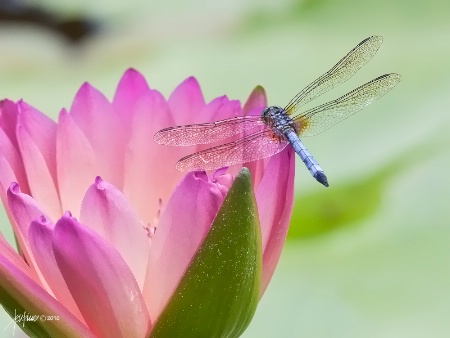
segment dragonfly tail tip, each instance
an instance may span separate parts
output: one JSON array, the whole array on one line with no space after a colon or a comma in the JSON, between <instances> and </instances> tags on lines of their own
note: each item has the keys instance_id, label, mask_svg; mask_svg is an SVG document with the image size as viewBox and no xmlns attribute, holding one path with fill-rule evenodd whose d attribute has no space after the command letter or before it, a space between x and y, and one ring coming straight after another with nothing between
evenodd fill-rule
<instances>
[{"instance_id":1,"label":"dragonfly tail tip","mask_svg":"<svg viewBox=\"0 0 450 338\"><path fill-rule=\"evenodd\" d=\"M328 187L329 186L327 178L324 172L318 171L314 176L314 177L318 182L322 184L326 187Z\"/></svg>"}]
</instances>

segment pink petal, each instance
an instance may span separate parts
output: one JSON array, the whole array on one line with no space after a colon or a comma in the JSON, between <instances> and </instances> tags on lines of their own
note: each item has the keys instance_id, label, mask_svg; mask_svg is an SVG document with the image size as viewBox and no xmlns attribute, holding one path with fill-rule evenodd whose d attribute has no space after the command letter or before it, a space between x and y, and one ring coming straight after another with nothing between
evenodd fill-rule
<instances>
[{"instance_id":1,"label":"pink petal","mask_svg":"<svg viewBox=\"0 0 450 338\"><path fill-rule=\"evenodd\" d=\"M0 180L2 184L5 189L2 189L1 193L6 195L6 191L12 181L17 182L21 185L23 191L28 193L30 192L24 166L18 148L16 148L3 129L0 128L0 151L1 155L5 160L8 164L14 174L15 179L11 181L11 176L5 175L4 171L0 169Z\"/></svg>"},{"instance_id":2,"label":"pink petal","mask_svg":"<svg viewBox=\"0 0 450 338\"><path fill-rule=\"evenodd\" d=\"M8 189L12 182L17 182L14 171L11 167L11 165L8 160L4 156L0 151L0 198L5 210L9 220L16 232L17 226L9 208L7 193ZM16 236L16 242L19 246L19 253L20 251L20 245L18 241L17 234ZM37 275L35 280L38 280Z\"/></svg>"},{"instance_id":3,"label":"pink petal","mask_svg":"<svg viewBox=\"0 0 450 338\"><path fill-rule=\"evenodd\" d=\"M225 96L214 99L203 108L199 115L203 118L201 123L221 120L239 116L242 116L242 110L240 102L237 100L230 100Z\"/></svg>"},{"instance_id":4,"label":"pink petal","mask_svg":"<svg viewBox=\"0 0 450 338\"><path fill-rule=\"evenodd\" d=\"M242 167L246 167L250 170L252 177L252 185L254 190L257 190L265 174L266 170L266 168L271 158L269 157L270 158L266 158L251 162L249 162L242 164Z\"/></svg>"},{"instance_id":5,"label":"pink petal","mask_svg":"<svg viewBox=\"0 0 450 338\"><path fill-rule=\"evenodd\" d=\"M83 199L80 216L80 221L88 226L110 242L119 252L133 273L141 290L143 287L150 248L150 239L144 225L139 219L123 193L108 182L102 181L100 177L97 177L95 184L91 185Z\"/></svg>"},{"instance_id":6,"label":"pink petal","mask_svg":"<svg viewBox=\"0 0 450 338\"><path fill-rule=\"evenodd\" d=\"M59 117L57 136L57 162L58 180L61 204L63 210L69 210L75 215L79 215L81 202L86 191L91 184L92 180L97 176L99 171L97 166L96 155L94 151L86 137L73 120L71 116L64 110L62 110Z\"/></svg>"},{"instance_id":7,"label":"pink petal","mask_svg":"<svg viewBox=\"0 0 450 338\"><path fill-rule=\"evenodd\" d=\"M134 113L136 106L141 98L150 91L149 87L143 75L131 68L125 72L120 81L113 100L113 105L117 113L121 120L121 128L124 139L128 140L131 136L131 128L134 117Z\"/></svg>"},{"instance_id":8,"label":"pink petal","mask_svg":"<svg viewBox=\"0 0 450 338\"><path fill-rule=\"evenodd\" d=\"M95 335L102 337L144 337L150 329L150 319L138 285L131 271L117 250L107 241L87 227L79 223L72 217L65 215L55 224L53 239L53 248L56 260L68 287L87 323Z\"/></svg>"},{"instance_id":9,"label":"pink petal","mask_svg":"<svg viewBox=\"0 0 450 338\"><path fill-rule=\"evenodd\" d=\"M19 145L32 195L35 200L45 209L50 216L56 219L62 214L58 193L52 171L49 167L45 157L35 140L29 135L25 127L18 125L17 132L19 143ZM54 150L52 149L53 155L54 157Z\"/></svg>"},{"instance_id":10,"label":"pink petal","mask_svg":"<svg viewBox=\"0 0 450 338\"><path fill-rule=\"evenodd\" d=\"M273 274L279 259L286 237L292 212L294 195L295 153L291 147L289 147L271 158L267 167L264 175L256 193L256 199L258 207L262 237L263 259L263 272L261 290L261 296L262 296Z\"/></svg>"},{"instance_id":11,"label":"pink petal","mask_svg":"<svg viewBox=\"0 0 450 338\"><path fill-rule=\"evenodd\" d=\"M199 112L194 117L198 123L204 123L217 121L234 117L242 116L242 111L240 102L236 100L229 100L225 95L212 100ZM223 142L210 144L198 145L191 147L183 147L180 155L178 159L198 151L205 150L221 143L231 142L243 136L239 134L226 139ZM237 165L229 168L228 173L233 176L237 176L243 165Z\"/></svg>"},{"instance_id":12,"label":"pink petal","mask_svg":"<svg viewBox=\"0 0 450 338\"><path fill-rule=\"evenodd\" d=\"M254 115L259 116L264 108L267 106L267 102L266 95L264 90L262 86L257 86L252 92L243 107L239 115ZM257 161L249 162L234 166L230 167L229 172L233 175L237 175L242 167L246 167L251 171L252 184L255 190L256 190L264 174L266 166L270 159L271 158L266 158ZM245 135L237 135L234 139L240 138L255 131L252 130L245 132Z\"/></svg>"},{"instance_id":13,"label":"pink petal","mask_svg":"<svg viewBox=\"0 0 450 338\"><path fill-rule=\"evenodd\" d=\"M174 125L167 103L158 91L150 91L142 97L135 109L131 138L129 142L125 165L125 181L123 191L135 209L141 220L154 225L160 209L160 200L166 204L175 186L183 174L176 170L175 165L177 160L182 157L183 149L171 148L156 144L153 140L153 135L164 126Z\"/></svg>"},{"instance_id":14,"label":"pink petal","mask_svg":"<svg viewBox=\"0 0 450 338\"><path fill-rule=\"evenodd\" d=\"M27 275L37 283L40 283L35 271L30 268L23 259L15 250L6 240L0 232L0 254L19 269L25 274Z\"/></svg>"},{"instance_id":15,"label":"pink petal","mask_svg":"<svg viewBox=\"0 0 450 338\"><path fill-rule=\"evenodd\" d=\"M53 251L52 242L54 224L42 217L37 221L33 221L30 226L29 231L29 243L34 257L39 268L46 280L56 299L75 315L81 322L85 323L85 322L69 290L56 262Z\"/></svg>"},{"instance_id":16,"label":"pink petal","mask_svg":"<svg viewBox=\"0 0 450 338\"><path fill-rule=\"evenodd\" d=\"M156 320L174 291L193 256L198 249L207 233L223 201L224 197L224 187L217 183L210 182L204 172L188 173L174 191L163 213L153 238L146 280L143 293L149 309L152 320ZM229 183L232 181L222 178L220 182Z\"/></svg>"},{"instance_id":17,"label":"pink petal","mask_svg":"<svg viewBox=\"0 0 450 338\"><path fill-rule=\"evenodd\" d=\"M173 116L176 120L176 125L180 125L205 122L200 113L205 105L203 95L198 82L194 77L189 77L176 88L170 97L168 101ZM161 126L165 128L170 126Z\"/></svg>"},{"instance_id":18,"label":"pink petal","mask_svg":"<svg viewBox=\"0 0 450 338\"><path fill-rule=\"evenodd\" d=\"M134 109L136 104L140 98L150 90L148 85L144 77L139 72L134 69L130 68L125 72L120 81L116 92L113 100L113 104L116 109L119 113L127 119L132 119Z\"/></svg>"},{"instance_id":19,"label":"pink petal","mask_svg":"<svg viewBox=\"0 0 450 338\"><path fill-rule=\"evenodd\" d=\"M263 87L262 86L258 86L254 88L254 89L251 93L246 102L244 105L243 110L244 115L260 115L263 109L267 107L267 100L265 91Z\"/></svg>"},{"instance_id":20,"label":"pink petal","mask_svg":"<svg viewBox=\"0 0 450 338\"><path fill-rule=\"evenodd\" d=\"M17 125L23 127L34 142L41 153L44 159L53 180L56 180L56 159L55 155L56 145L56 123L51 119L33 107L20 100L18 104L20 111L17 122Z\"/></svg>"},{"instance_id":21,"label":"pink petal","mask_svg":"<svg viewBox=\"0 0 450 338\"><path fill-rule=\"evenodd\" d=\"M242 111L241 106L239 101L235 100L230 100L225 96L214 99L204 107L201 111L197 113L196 119L201 123L213 122L238 116L242 116ZM195 149L186 148L190 150L182 155L185 156L196 151L200 151L211 147L218 144L206 144L196 146ZM237 135L227 139L222 143L226 142L230 142L241 136ZM234 173L237 174L242 166L239 166Z\"/></svg>"},{"instance_id":22,"label":"pink petal","mask_svg":"<svg viewBox=\"0 0 450 338\"><path fill-rule=\"evenodd\" d=\"M11 164L0 151L0 196L4 206L5 206L7 212L9 213L7 200L6 194L7 196L7 191L12 182L17 182L17 178L16 178L14 170L11 166Z\"/></svg>"},{"instance_id":23,"label":"pink petal","mask_svg":"<svg viewBox=\"0 0 450 338\"><path fill-rule=\"evenodd\" d=\"M85 83L80 89L76 95L71 108L70 113L75 122L86 137L95 152L97 164L99 170L94 177L100 175L106 180L121 189L123 185L123 172L125 148L127 137L123 131L121 118L117 112L104 96L104 95L87 83Z\"/></svg>"},{"instance_id":24,"label":"pink petal","mask_svg":"<svg viewBox=\"0 0 450 338\"><path fill-rule=\"evenodd\" d=\"M230 186L232 185L234 178L233 176L229 174L227 168L225 167L226 168L221 168L215 171L212 176L211 181L216 184L216 186L225 198L227 194Z\"/></svg>"},{"instance_id":25,"label":"pink petal","mask_svg":"<svg viewBox=\"0 0 450 338\"><path fill-rule=\"evenodd\" d=\"M61 216L60 205L56 185L57 174L56 173L56 158L55 154L56 148L56 123L41 112L21 100L17 104L19 112L17 119L16 133L19 147L25 167L27 178L34 197L44 206L52 216ZM24 187L21 186L24 192Z\"/></svg>"},{"instance_id":26,"label":"pink petal","mask_svg":"<svg viewBox=\"0 0 450 338\"><path fill-rule=\"evenodd\" d=\"M132 127L136 106L141 98L147 94L150 90L146 81L142 74L130 67L121 78L113 101L113 105L121 121L121 133L123 136L123 140L127 140L126 143L131 137Z\"/></svg>"},{"instance_id":27,"label":"pink petal","mask_svg":"<svg viewBox=\"0 0 450 338\"><path fill-rule=\"evenodd\" d=\"M29 265L37 274L43 286L49 290L47 283L40 270L36 262L30 247L28 235L30 226L33 221L38 219L42 216L48 218L45 213L31 196L20 192L19 187L17 183L12 183L7 193L8 204L10 212L14 219L12 224L18 245L22 254Z\"/></svg>"},{"instance_id":28,"label":"pink petal","mask_svg":"<svg viewBox=\"0 0 450 338\"><path fill-rule=\"evenodd\" d=\"M48 334L54 337L94 337L90 330L81 322L68 310L43 289L25 273L0 254L0 288L4 294L6 293L22 306L30 315L40 315L59 316L59 320L47 321L43 324Z\"/></svg>"},{"instance_id":29,"label":"pink petal","mask_svg":"<svg viewBox=\"0 0 450 338\"><path fill-rule=\"evenodd\" d=\"M243 115L261 115L262 110L267 107L267 100L265 91L262 86L257 86L251 93L249 97L244 105L243 110ZM243 166L248 168L251 172L252 176L252 184L255 190L255 192L260 183L265 172L265 169L270 158L267 158L248 163L244 163Z\"/></svg>"},{"instance_id":30,"label":"pink petal","mask_svg":"<svg viewBox=\"0 0 450 338\"><path fill-rule=\"evenodd\" d=\"M17 119L19 112L18 104L17 104L10 100L2 100L0 103L0 128L3 129L6 134L15 148L18 149L18 145L16 137L16 131Z\"/></svg>"}]
</instances>

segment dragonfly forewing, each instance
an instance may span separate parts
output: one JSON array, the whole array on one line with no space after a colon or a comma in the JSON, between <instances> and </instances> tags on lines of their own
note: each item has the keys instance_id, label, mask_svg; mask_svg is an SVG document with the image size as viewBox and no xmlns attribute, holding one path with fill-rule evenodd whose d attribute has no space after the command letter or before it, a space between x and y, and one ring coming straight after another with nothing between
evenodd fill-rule
<instances>
[{"instance_id":1,"label":"dragonfly forewing","mask_svg":"<svg viewBox=\"0 0 450 338\"><path fill-rule=\"evenodd\" d=\"M216 142L246 132L255 128L265 125L260 116L248 115L250 116L241 116L223 120L212 123L196 124L166 128L159 131L154 135L154 141L159 144L175 146L188 146L200 144L207 144Z\"/></svg>"},{"instance_id":2,"label":"dragonfly forewing","mask_svg":"<svg viewBox=\"0 0 450 338\"><path fill-rule=\"evenodd\" d=\"M286 112L290 115L292 114L305 104L349 79L351 77L375 55L382 43L382 36L371 36L361 42L354 48L333 67L327 72L318 78L306 87L291 100L285 108Z\"/></svg>"}]
</instances>

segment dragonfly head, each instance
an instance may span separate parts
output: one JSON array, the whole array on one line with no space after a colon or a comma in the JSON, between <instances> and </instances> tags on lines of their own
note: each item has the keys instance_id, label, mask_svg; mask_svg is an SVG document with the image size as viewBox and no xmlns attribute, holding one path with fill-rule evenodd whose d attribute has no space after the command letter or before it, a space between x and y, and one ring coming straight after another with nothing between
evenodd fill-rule
<instances>
[{"instance_id":1,"label":"dragonfly head","mask_svg":"<svg viewBox=\"0 0 450 338\"><path fill-rule=\"evenodd\" d=\"M277 106L269 106L262 111L261 116L264 121L268 124L272 121L280 116L285 115L286 113L281 107Z\"/></svg>"}]
</instances>

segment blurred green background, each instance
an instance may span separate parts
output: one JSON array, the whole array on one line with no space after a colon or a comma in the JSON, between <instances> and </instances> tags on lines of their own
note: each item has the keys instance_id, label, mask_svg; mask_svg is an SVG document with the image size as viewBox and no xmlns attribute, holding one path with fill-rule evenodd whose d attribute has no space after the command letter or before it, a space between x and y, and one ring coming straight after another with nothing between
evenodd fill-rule
<instances>
[{"instance_id":1,"label":"blurred green background","mask_svg":"<svg viewBox=\"0 0 450 338\"><path fill-rule=\"evenodd\" d=\"M224 94L244 101L255 85L264 85L270 104L284 105L301 89L332 66L360 41L371 35L383 35L384 43L374 59L348 82L315 101L321 103L334 98L381 74L395 72L403 76L402 82L380 101L321 135L303 141L329 175L330 187L325 189L311 178L301 162L297 161L295 208L288 240L275 275L244 337L450 337L450 218L449 214L450 188L450 113L450 65L450 2L442 0L422 1L293 0L203 1L77 1L36 0L31 2L61 18L85 17L97 25L96 33L77 43L71 43L56 31L29 24L0 23L0 96L16 100L22 98L55 119L61 107L70 107L75 91L87 80L111 98L120 77L127 67L134 67L145 75L151 87L161 91L167 96L182 80L191 75L197 76L207 100ZM1 331L11 320L3 313L0 319L0 337L13 335L11 326ZM13 236L5 217L0 225L3 233L11 240Z\"/></svg>"}]
</instances>

